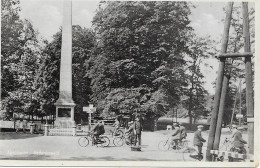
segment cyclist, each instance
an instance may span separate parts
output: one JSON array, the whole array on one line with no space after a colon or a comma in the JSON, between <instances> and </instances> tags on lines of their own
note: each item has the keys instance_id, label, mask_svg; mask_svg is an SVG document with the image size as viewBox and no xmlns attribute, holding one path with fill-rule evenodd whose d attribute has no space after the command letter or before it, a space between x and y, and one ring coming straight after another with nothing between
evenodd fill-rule
<instances>
[{"instance_id":1,"label":"cyclist","mask_svg":"<svg viewBox=\"0 0 260 168\"><path fill-rule=\"evenodd\" d=\"M203 125L200 125L196 127L199 129L194 133L194 135L193 144L198 147L198 157L202 157L200 158L204 157L202 155L202 150L203 142L207 142L206 141L203 137L202 139L201 132L203 128Z\"/></svg>"},{"instance_id":2,"label":"cyclist","mask_svg":"<svg viewBox=\"0 0 260 168\"><path fill-rule=\"evenodd\" d=\"M94 126L92 130L90 131L94 133L93 134L94 142L97 142L99 140L99 136L105 133L104 125L102 121L98 121Z\"/></svg>"},{"instance_id":3,"label":"cyclist","mask_svg":"<svg viewBox=\"0 0 260 168\"><path fill-rule=\"evenodd\" d=\"M180 140L181 142L184 138L185 140L187 136L186 129L183 125L183 124L180 123L179 126L180 124Z\"/></svg>"},{"instance_id":4,"label":"cyclist","mask_svg":"<svg viewBox=\"0 0 260 168\"><path fill-rule=\"evenodd\" d=\"M120 127L120 123L117 117L115 120L115 123L113 125L114 128L113 135L117 136L117 134L116 134Z\"/></svg>"},{"instance_id":5,"label":"cyclist","mask_svg":"<svg viewBox=\"0 0 260 168\"><path fill-rule=\"evenodd\" d=\"M238 152L242 154L246 154L246 149L244 148L244 144L248 144L247 143L242 137L242 130L245 128L241 127L238 127L236 132L233 134L232 138L234 138L233 143L233 145L232 150L237 149L238 149Z\"/></svg>"},{"instance_id":6,"label":"cyclist","mask_svg":"<svg viewBox=\"0 0 260 168\"><path fill-rule=\"evenodd\" d=\"M171 139L171 141L170 141L173 145L174 148L176 148L176 147L179 143L179 142L181 135L180 129L178 123L174 123L173 126L174 130L171 136L172 136Z\"/></svg>"}]
</instances>

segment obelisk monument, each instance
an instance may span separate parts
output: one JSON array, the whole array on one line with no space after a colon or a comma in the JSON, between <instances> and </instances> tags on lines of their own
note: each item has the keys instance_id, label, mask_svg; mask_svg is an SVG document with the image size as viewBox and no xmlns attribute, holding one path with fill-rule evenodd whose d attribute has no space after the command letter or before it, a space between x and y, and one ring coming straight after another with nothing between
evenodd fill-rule
<instances>
[{"instance_id":1,"label":"obelisk monument","mask_svg":"<svg viewBox=\"0 0 260 168\"><path fill-rule=\"evenodd\" d=\"M72 98L72 1L70 0L63 0L63 12L62 33L62 41L61 52L60 73L59 94L59 99L55 102L56 108L56 116L55 125L60 125L65 127L74 125L75 124L74 117L74 110L75 104Z\"/></svg>"}]
</instances>

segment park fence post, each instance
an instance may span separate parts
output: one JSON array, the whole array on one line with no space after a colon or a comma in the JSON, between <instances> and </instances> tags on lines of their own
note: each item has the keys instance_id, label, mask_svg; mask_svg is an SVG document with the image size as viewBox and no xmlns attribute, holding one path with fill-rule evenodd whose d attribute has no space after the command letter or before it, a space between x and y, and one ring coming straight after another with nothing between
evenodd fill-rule
<instances>
[{"instance_id":1,"label":"park fence post","mask_svg":"<svg viewBox=\"0 0 260 168\"><path fill-rule=\"evenodd\" d=\"M32 123L30 125L30 134L33 134L34 133L34 129L35 125L36 124Z\"/></svg>"},{"instance_id":2,"label":"park fence post","mask_svg":"<svg viewBox=\"0 0 260 168\"><path fill-rule=\"evenodd\" d=\"M248 133L248 140L249 152L250 154L254 154L254 105L253 92L252 73L252 68L251 57L245 57L245 71L246 91L246 101L247 113ZM242 2L242 7L243 23L243 27L244 47L244 52L251 52L250 45L250 40L249 23L248 4L248 2Z\"/></svg>"},{"instance_id":3,"label":"park fence post","mask_svg":"<svg viewBox=\"0 0 260 168\"><path fill-rule=\"evenodd\" d=\"M220 58L217 81L216 85L216 89L214 99L213 110L211 116L210 128L209 133L207 148L206 155L206 160L208 161L212 161L212 157L210 152L213 148L215 136L217 119L219 110L219 108L221 93L223 81L224 72L225 62L225 58ZM231 21L233 5L233 2L228 2L227 9L226 17L225 20L223 36L222 41L221 50L221 54L226 53L228 45L228 41L230 25Z\"/></svg>"},{"instance_id":4,"label":"park fence post","mask_svg":"<svg viewBox=\"0 0 260 168\"><path fill-rule=\"evenodd\" d=\"M48 124L45 124L44 127L44 136L48 136L49 128Z\"/></svg>"},{"instance_id":5,"label":"park fence post","mask_svg":"<svg viewBox=\"0 0 260 168\"><path fill-rule=\"evenodd\" d=\"M73 133L72 131L72 136L76 136L76 125L73 125L72 129Z\"/></svg>"}]
</instances>

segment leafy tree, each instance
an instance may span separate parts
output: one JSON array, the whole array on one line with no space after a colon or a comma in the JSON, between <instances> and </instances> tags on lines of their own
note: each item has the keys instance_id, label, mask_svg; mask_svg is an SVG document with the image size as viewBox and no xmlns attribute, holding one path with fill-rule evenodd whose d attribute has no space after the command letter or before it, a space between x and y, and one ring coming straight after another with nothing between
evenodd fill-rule
<instances>
[{"instance_id":1,"label":"leafy tree","mask_svg":"<svg viewBox=\"0 0 260 168\"><path fill-rule=\"evenodd\" d=\"M189 51L186 58L187 62L187 71L189 83L188 89L186 92L187 99L184 101L187 109L188 109L189 122L192 124L192 119L196 120L199 116L204 115L205 115L206 109L206 98L208 95L208 93L203 86L205 82L201 67L209 67L206 60L216 54L216 50L213 45L214 44L212 40L210 40L210 37L203 38L201 37L196 37L196 35L195 34L191 34L189 39L188 41L189 47Z\"/></svg>"},{"instance_id":2,"label":"leafy tree","mask_svg":"<svg viewBox=\"0 0 260 168\"><path fill-rule=\"evenodd\" d=\"M61 55L61 46L62 36L61 31L53 35L53 41L46 46L43 52L43 56L41 62L41 67L38 69L35 82L35 86L37 89L36 95L41 105L41 110L43 115L55 115L55 108L54 104L57 100L59 96L60 61ZM91 48L93 47L95 39L91 30L77 26L73 26L72 33L73 34L72 43L73 44L72 49L73 62L72 67L72 81L73 99L76 104L75 111L75 120L78 121L82 118L86 117L82 110L82 106L87 105L88 103L90 91L89 86L90 80L84 77L86 73L84 63L90 56Z\"/></svg>"},{"instance_id":3,"label":"leafy tree","mask_svg":"<svg viewBox=\"0 0 260 168\"><path fill-rule=\"evenodd\" d=\"M33 113L37 108L32 108L34 100L33 93L33 83L35 72L39 65L39 59L41 56L42 43L38 38L38 33L33 27L29 20L21 20L19 17L19 13L20 9L18 0L7 1L3 0L2 5L1 36L2 34L1 43L2 47L1 52L1 58L2 64L1 68L2 82L2 90L1 95L8 108L12 111L16 110L16 112L28 112Z\"/></svg>"},{"instance_id":4,"label":"leafy tree","mask_svg":"<svg viewBox=\"0 0 260 168\"><path fill-rule=\"evenodd\" d=\"M86 64L88 71L87 76L91 78L92 96L92 100L97 106L99 111L106 113L111 114L117 110L121 112L129 111L133 113L134 109L140 108L147 113L151 113L154 116L160 116L166 113L169 109L177 104L187 84L185 77L184 64L185 66L184 54L188 48L186 42L188 38L186 33L192 30L188 25L190 21L188 17L190 13L189 4L186 2L137 1L139 2L128 1L114 2L102 2L98 11L93 20L93 24L95 29L97 40L92 56ZM113 99L123 101L122 104L113 103ZM125 94L131 92L133 94Z\"/></svg>"}]
</instances>

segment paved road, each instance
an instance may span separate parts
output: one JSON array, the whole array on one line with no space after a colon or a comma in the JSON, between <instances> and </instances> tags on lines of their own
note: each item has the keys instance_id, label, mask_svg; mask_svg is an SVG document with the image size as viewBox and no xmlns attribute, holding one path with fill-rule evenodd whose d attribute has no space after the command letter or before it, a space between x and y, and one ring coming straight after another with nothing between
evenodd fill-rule
<instances>
[{"instance_id":1,"label":"paved road","mask_svg":"<svg viewBox=\"0 0 260 168\"><path fill-rule=\"evenodd\" d=\"M109 147L104 147L106 148L92 146L84 147L80 147L77 142L80 137L58 136L35 136L27 138L16 139L8 140L0 140L0 159L19 159L42 160L57 160L95 160L118 161L154 161L158 160L163 161L183 161L183 154L179 151L180 152L172 151L160 151L157 146L160 141L166 137L162 132L143 132L142 138L142 143L143 147L141 152L131 151L130 147L126 146L118 147L113 146L113 143L111 142ZM191 141L193 137L192 133L189 133L187 139ZM207 132L203 132L203 136L207 139ZM223 135L221 139L224 139L228 135ZM205 155L205 147L203 152Z\"/></svg>"}]
</instances>

